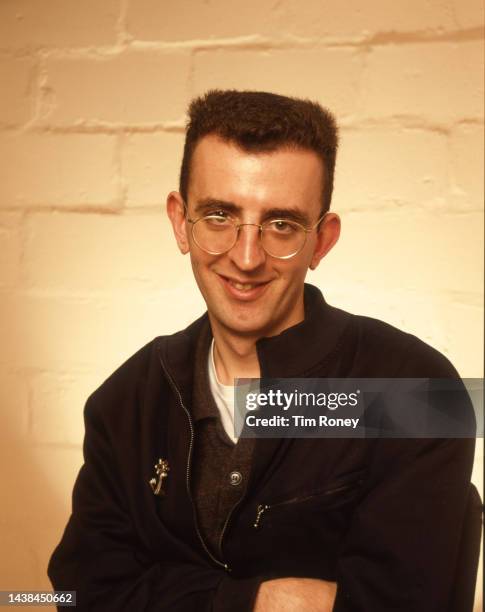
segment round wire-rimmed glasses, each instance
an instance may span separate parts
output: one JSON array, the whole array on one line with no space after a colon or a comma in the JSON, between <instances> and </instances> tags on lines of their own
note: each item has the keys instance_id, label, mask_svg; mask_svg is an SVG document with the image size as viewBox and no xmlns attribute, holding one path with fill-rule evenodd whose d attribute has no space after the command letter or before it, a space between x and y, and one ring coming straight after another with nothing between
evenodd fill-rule
<instances>
[{"instance_id":1,"label":"round wire-rimmed glasses","mask_svg":"<svg viewBox=\"0 0 485 612\"><path fill-rule=\"evenodd\" d=\"M241 227L248 226L253 226L259 229L260 242L263 249L268 255L278 259L290 259L299 253L303 248L307 239L307 235L315 229L323 219L327 213L325 213L309 228L295 221L287 219L271 219L261 224L251 223L238 223L225 212L208 214L193 220L187 216L187 220L191 225L192 238L197 246L210 255L221 255L232 249L237 241Z\"/></svg>"}]
</instances>

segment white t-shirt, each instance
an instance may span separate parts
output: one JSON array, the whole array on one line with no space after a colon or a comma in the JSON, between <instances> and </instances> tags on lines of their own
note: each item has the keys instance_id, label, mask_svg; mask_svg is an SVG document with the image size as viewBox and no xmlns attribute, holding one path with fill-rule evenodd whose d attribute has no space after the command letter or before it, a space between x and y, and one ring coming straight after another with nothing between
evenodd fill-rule
<instances>
[{"instance_id":1,"label":"white t-shirt","mask_svg":"<svg viewBox=\"0 0 485 612\"><path fill-rule=\"evenodd\" d=\"M239 440L234 434L234 385L223 385L218 379L214 359L214 340L213 338L209 352L208 365L209 379L210 387L213 397L218 408L223 426L229 438L235 443Z\"/></svg>"}]
</instances>

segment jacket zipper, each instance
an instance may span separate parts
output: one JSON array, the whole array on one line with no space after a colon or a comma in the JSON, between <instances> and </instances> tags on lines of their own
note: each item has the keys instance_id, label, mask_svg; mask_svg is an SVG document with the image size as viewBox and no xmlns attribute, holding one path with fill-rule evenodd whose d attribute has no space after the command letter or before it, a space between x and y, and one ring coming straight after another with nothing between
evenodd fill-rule
<instances>
[{"instance_id":1,"label":"jacket zipper","mask_svg":"<svg viewBox=\"0 0 485 612\"><path fill-rule=\"evenodd\" d=\"M303 502L316 497L329 495L346 490L362 482L362 478L356 481L318 493L302 497L297 497L272 504L266 504L262 503L257 506L255 521L254 520L253 526L256 530L260 527L263 515L267 510L299 502Z\"/></svg>"},{"instance_id":2,"label":"jacket zipper","mask_svg":"<svg viewBox=\"0 0 485 612\"><path fill-rule=\"evenodd\" d=\"M192 496L190 489L190 467L194 436L194 430L192 420L189 412L185 406L180 392L166 368L159 353L159 360L163 370L170 384L178 399L179 403L186 415L188 420L190 431L190 440L187 460L186 479L186 485L187 491L192 507L195 529L201 543L204 549L213 562L227 571L231 571L230 567L225 563L215 558L208 548L199 529ZM223 530L220 540L220 545L222 542ZM228 520L227 518L226 523L227 525Z\"/></svg>"},{"instance_id":3,"label":"jacket zipper","mask_svg":"<svg viewBox=\"0 0 485 612\"><path fill-rule=\"evenodd\" d=\"M240 504L244 496L244 492L243 495L232 507L227 516L222 529L219 539L219 551L221 555L222 558L223 555L222 548L223 538L232 515L237 506ZM228 568L227 567L228 571L232 571Z\"/></svg>"}]
</instances>

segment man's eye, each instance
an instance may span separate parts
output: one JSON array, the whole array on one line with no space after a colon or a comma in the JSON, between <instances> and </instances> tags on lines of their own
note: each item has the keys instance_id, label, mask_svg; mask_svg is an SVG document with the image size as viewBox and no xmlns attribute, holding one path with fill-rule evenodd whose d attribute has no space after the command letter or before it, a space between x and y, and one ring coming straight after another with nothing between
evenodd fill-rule
<instances>
[{"instance_id":1,"label":"man's eye","mask_svg":"<svg viewBox=\"0 0 485 612\"><path fill-rule=\"evenodd\" d=\"M281 220L274 220L269 225L270 230L276 233L285 234L289 234L295 232L296 226L290 222L285 221Z\"/></svg>"},{"instance_id":2,"label":"man's eye","mask_svg":"<svg viewBox=\"0 0 485 612\"><path fill-rule=\"evenodd\" d=\"M230 218L227 212L223 210L215 210L210 212L205 216L219 218L225 220L229 219Z\"/></svg>"},{"instance_id":3,"label":"man's eye","mask_svg":"<svg viewBox=\"0 0 485 612\"><path fill-rule=\"evenodd\" d=\"M215 226L224 227L229 226L231 222L229 215L224 211L214 211L205 216L205 222L211 226Z\"/></svg>"}]
</instances>

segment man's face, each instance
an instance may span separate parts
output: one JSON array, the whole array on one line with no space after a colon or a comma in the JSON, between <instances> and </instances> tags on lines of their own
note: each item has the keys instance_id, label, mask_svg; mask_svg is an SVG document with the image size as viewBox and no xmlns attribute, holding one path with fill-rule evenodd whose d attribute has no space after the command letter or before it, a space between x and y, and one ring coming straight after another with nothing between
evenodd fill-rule
<instances>
[{"instance_id":1,"label":"man's face","mask_svg":"<svg viewBox=\"0 0 485 612\"><path fill-rule=\"evenodd\" d=\"M249 153L213 135L209 135L200 140L195 149L192 160L188 198L188 217L193 220L210 213L228 214L239 223L261 224L269 219L284 218L298 221L307 227L313 226L321 215L321 200L323 173L322 162L314 152L301 149L285 148L266 153ZM308 234L303 249L292 258L284 260L271 257L262 249L259 229L252 225L241 228L235 245L226 254L212 255L204 251L195 244L191 234L191 224L185 220L184 232L196 281L205 300L213 329L222 329L235 334L254 338L275 335L304 319L303 284L309 266L316 267L323 253L322 232L315 229Z\"/></svg>"}]
</instances>

